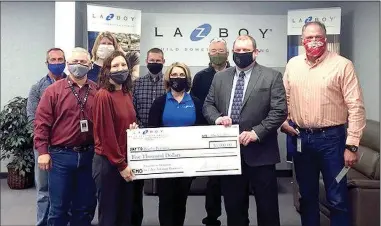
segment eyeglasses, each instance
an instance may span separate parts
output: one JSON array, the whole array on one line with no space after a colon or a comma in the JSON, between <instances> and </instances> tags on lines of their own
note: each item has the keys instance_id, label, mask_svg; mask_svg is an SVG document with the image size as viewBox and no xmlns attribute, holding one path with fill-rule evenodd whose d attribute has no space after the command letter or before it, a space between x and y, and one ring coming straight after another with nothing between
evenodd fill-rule
<instances>
[{"instance_id":1,"label":"eyeglasses","mask_svg":"<svg viewBox=\"0 0 381 226\"><path fill-rule=\"evenodd\" d=\"M228 52L224 49L217 49L219 50L215 49L211 49L210 52L210 53L214 53L212 54L217 53L225 53Z\"/></svg>"},{"instance_id":2,"label":"eyeglasses","mask_svg":"<svg viewBox=\"0 0 381 226\"><path fill-rule=\"evenodd\" d=\"M186 78L186 74L182 73L178 74L176 73L170 74L170 77L173 78L180 78L178 77L182 78Z\"/></svg>"},{"instance_id":3,"label":"eyeglasses","mask_svg":"<svg viewBox=\"0 0 381 226\"><path fill-rule=\"evenodd\" d=\"M313 40L313 39L317 40L325 38L323 37L325 36L321 36L317 35L319 36L313 36L301 37L302 41L304 39L309 40Z\"/></svg>"}]
</instances>

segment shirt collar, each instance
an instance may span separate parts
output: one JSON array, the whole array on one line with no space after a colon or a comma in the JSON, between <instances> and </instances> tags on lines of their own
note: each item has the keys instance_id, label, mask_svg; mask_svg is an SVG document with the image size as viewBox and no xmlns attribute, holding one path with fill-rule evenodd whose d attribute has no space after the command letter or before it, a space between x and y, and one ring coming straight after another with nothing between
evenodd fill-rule
<instances>
[{"instance_id":1,"label":"shirt collar","mask_svg":"<svg viewBox=\"0 0 381 226\"><path fill-rule=\"evenodd\" d=\"M316 63L313 63L309 62L307 56L305 52L304 56L304 60L306 63L307 64L312 67L316 66L320 63L326 58L329 53L328 49L314 62Z\"/></svg>"},{"instance_id":2,"label":"shirt collar","mask_svg":"<svg viewBox=\"0 0 381 226\"><path fill-rule=\"evenodd\" d=\"M66 84L67 84L65 88L70 88L69 83L68 85L68 81L72 83L74 85L78 86L78 84L69 77L71 76L67 76L65 80ZM88 86L90 90L96 88L89 82L92 81L87 78L85 83L84 86Z\"/></svg>"},{"instance_id":3,"label":"shirt collar","mask_svg":"<svg viewBox=\"0 0 381 226\"><path fill-rule=\"evenodd\" d=\"M47 81L52 84L56 81L56 80L50 77L48 73L45 78L45 81Z\"/></svg>"},{"instance_id":4,"label":"shirt collar","mask_svg":"<svg viewBox=\"0 0 381 226\"><path fill-rule=\"evenodd\" d=\"M235 76L239 76L240 72L243 71L245 73L245 77L249 77L251 74L253 69L257 63L253 63L255 64L253 66L249 68L244 71L242 70L237 67L236 66L236 71Z\"/></svg>"},{"instance_id":5,"label":"shirt collar","mask_svg":"<svg viewBox=\"0 0 381 226\"><path fill-rule=\"evenodd\" d=\"M49 76L49 74L47 74L45 78L46 80L54 82L58 80L56 80L54 79ZM63 79L67 78L66 72L65 74L63 71L61 79Z\"/></svg>"},{"instance_id":6,"label":"shirt collar","mask_svg":"<svg viewBox=\"0 0 381 226\"><path fill-rule=\"evenodd\" d=\"M214 66L213 68L211 61L208 65L208 69L212 71L215 71ZM231 67L230 66L230 65L229 61L226 61L226 64L224 69Z\"/></svg>"},{"instance_id":7,"label":"shirt collar","mask_svg":"<svg viewBox=\"0 0 381 226\"><path fill-rule=\"evenodd\" d=\"M189 101L191 98L189 94L190 93L185 92L184 95L184 96L180 103L183 103ZM175 98L173 96L171 91L169 91L168 93L167 91L166 99L168 100L172 99L170 100L175 100Z\"/></svg>"},{"instance_id":8,"label":"shirt collar","mask_svg":"<svg viewBox=\"0 0 381 226\"><path fill-rule=\"evenodd\" d=\"M151 81L156 82L158 82L163 76L162 70L161 72L160 72L157 74L156 75L151 73L152 72L148 72L149 76L151 80Z\"/></svg>"}]
</instances>

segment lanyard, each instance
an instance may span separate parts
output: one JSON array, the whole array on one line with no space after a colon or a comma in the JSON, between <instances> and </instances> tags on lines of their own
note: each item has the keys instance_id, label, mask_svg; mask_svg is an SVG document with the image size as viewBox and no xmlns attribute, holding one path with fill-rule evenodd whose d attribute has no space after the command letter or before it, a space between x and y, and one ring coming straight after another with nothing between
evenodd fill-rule
<instances>
[{"instance_id":1,"label":"lanyard","mask_svg":"<svg viewBox=\"0 0 381 226\"><path fill-rule=\"evenodd\" d=\"M83 100L82 101L79 97L79 94L75 91L74 87L70 81L68 80L67 80L72 92L76 98L79 106L80 106L80 109L83 116L84 114L84 108L86 104L88 98L90 87L88 86Z\"/></svg>"}]
</instances>

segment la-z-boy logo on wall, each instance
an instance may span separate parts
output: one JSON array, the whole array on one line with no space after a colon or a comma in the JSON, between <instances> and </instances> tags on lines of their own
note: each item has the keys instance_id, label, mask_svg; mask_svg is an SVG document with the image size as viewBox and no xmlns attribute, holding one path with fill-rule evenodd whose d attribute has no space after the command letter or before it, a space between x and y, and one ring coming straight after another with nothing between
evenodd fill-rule
<instances>
[{"instance_id":1,"label":"la-z-boy logo on wall","mask_svg":"<svg viewBox=\"0 0 381 226\"><path fill-rule=\"evenodd\" d=\"M189 35L190 40L193 41L199 41L203 39L209 35L212 30L212 25L207 23L205 23L195 28ZM233 32L232 33L237 36L242 35L252 35L256 37L260 37L263 39L265 39L268 33L273 31L272 30L271 28L261 28L251 32L255 33L256 32L259 34L251 34L249 30L250 29L243 28L239 28L241 29L238 29L237 33ZM229 37L229 30L226 28L217 28L218 30L218 37L222 38L226 38ZM180 27L176 27L173 33L173 37L182 37L184 36L183 31L181 31ZM161 33L159 27L155 27L155 37L165 37L166 34Z\"/></svg>"},{"instance_id":2,"label":"la-z-boy logo on wall","mask_svg":"<svg viewBox=\"0 0 381 226\"><path fill-rule=\"evenodd\" d=\"M97 14L93 13L92 16L93 19L99 19L109 21L113 20L113 19L117 21L129 21L133 22L136 18L136 17L125 15L117 15L113 13L102 15L104 14Z\"/></svg>"},{"instance_id":3,"label":"la-z-boy logo on wall","mask_svg":"<svg viewBox=\"0 0 381 226\"><path fill-rule=\"evenodd\" d=\"M190 39L193 41L198 41L206 37L210 32L212 28L213 27L209 24L203 24L194 29L193 31L190 35Z\"/></svg>"},{"instance_id":4,"label":"la-z-boy logo on wall","mask_svg":"<svg viewBox=\"0 0 381 226\"><path fill-rule=\"evenodd\" d=\"M112 20L110 19L114 18L114 14L112 13L110 14L106 17L106 18L107 21Z\"/></svg>"},{"instance_id":5,"label":"la-z-boy logo on wall","mask_svg":"<svg viewBox=\"0 0 381 226\"><path fill-rule=\"evenodd\" d=\"M292 23L296 24L297 23L302 23L304 24L308 22L318 21L323 23L332 22L338 17L334 16L320 17L318 17L308 16L307 18L293 18L291 19Z\"/></svg>"},{"instance_id":6,"label":"la-z-boy logo on wall","mask_svg":"<svg viewBox=\"0 0 381 226\"><path fill-rule=\"evenodd\" d=\"M337 7L331 8L317 8L313 9L295 10L288 10L287 29L287 35L301 35L302 28L306 23L311 22L320 22L324 24L326 28L327 34L330 35L340 34L341 29L341 8Z\"/></svg>"}]
</instances>

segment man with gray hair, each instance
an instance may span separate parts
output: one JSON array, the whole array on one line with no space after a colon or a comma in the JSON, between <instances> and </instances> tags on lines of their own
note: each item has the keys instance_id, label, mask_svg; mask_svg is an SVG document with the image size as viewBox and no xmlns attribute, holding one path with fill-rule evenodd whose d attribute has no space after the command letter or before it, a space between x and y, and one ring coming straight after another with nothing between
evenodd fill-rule
<instances>
[{"instance_id":1,"label":"man with gray hair","mask_svg":"<svg viewBox=\"0 0 381 226\"><path fill-rule=\"evenodd\" d=\"M208 53L210 61L208 68L204 69L200 71L194 76L191 94L200 99L203 105L213 80L215 73L231 66L228 61L228 54L227 44L225 40L221 38L213 38L209 44ZM208 177L206 192L205 207L208 216L203 219L202 223L208 226L220 226L221 222L217 219L221 216L221 199L220 180L218 176ZM204 117L203 120L203 124L208 126L208 123Z\"/></svg>"},{"instance_id":2,"label":"man with gray hair","mask_svg":"<svg viewBox=\"0 0 381 226\"><path fill-rule=\"evenodd\" d=\"M39 153L37 164L41 170L49 170L48 174L49 182L48 186L50 201L50 208L48 218L48 225L61 226L66 226L70 222L70 226L90 226L93 218L94 205L96 205L95 190L95 185L92 175L92 161L94 153L93 124L93 115L91 111L96 90L96 84L87 79L87 74L90 69L90 55L84 48L74 48L70 57L67 62L68 69L70 73L66 79L62 79L49 86L44 92L38 105L35 117L34 138L34 145ZM71 216L67 215L70 210Z\"/></svg>"},{"instance_id":3,"label":"man with gray hair","mask_svg":"<svg viewBox=\"0 0 381 226\"><path fill-rule=\"evenodd\" d=\"M26 109L27 107L27 116L29 121L33 122L35 117L36 110L41 97L46 88L55 82L61 79L66 77L64 70L66 66L65 60L65 56L63 50L59 48L52 48L47 51L46 56L46 65L48 69L48 74L43 77L35 84L31 88L29 94ZM38 169L38 164L35 164L35 168L34 172L35 176L35 184L37 192L37 219L36 226L46 226L49 210L48 178L48 174L46 171ZM35 158L35 162L39 161L38 160L38 152L36 149L34 152Z\"/></svg>"}]
</instances>

